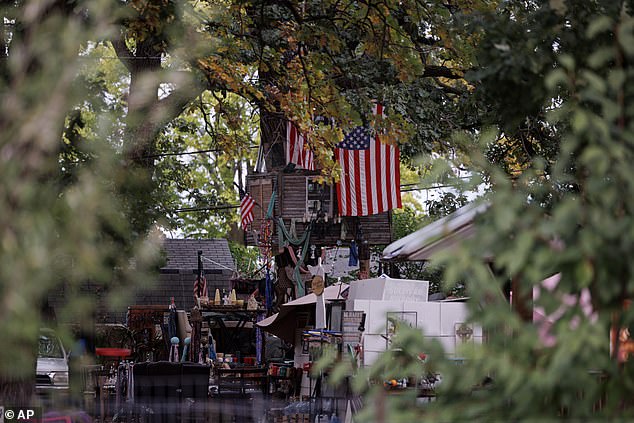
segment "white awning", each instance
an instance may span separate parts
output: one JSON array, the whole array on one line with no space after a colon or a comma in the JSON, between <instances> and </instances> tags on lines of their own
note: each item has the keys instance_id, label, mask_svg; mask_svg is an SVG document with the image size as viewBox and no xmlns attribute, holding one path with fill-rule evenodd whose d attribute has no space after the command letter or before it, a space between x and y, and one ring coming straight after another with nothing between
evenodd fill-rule
<instances>
[{"instance_id":1,"label":"white awning","mask_svg":"<svg viewBox=\"0 0 634 423\"><path fill-rule=\"evenodd\" d=\"M453 213L430 224L413 233L393 242L384 249L382 259L389 261L421 261L430 260L433 255L440 251L450 249L462 241L472 236L475 231L474 220L477 215L482 213L489 207L489 203L473 202L457 210Z\"/></svg>"},{"instance_id":2,"label":"white awning","mask_svg":"<svg viewBox=\"0 0 634 423\"><path fill-rule=\"evenodd\" d=\"M297 319L296 314L299 309L305 309L312 305L314 309L317 299L316 294L312 293L283 304L280 308L280 312L272 315L256 323L257 326L266 331L281 338L290 343L294 343L294 335L297 328ZM349 287L347 284L337 283L324 289L323 297L325 301L343 300Z\"/></svg>"}]
</instances>

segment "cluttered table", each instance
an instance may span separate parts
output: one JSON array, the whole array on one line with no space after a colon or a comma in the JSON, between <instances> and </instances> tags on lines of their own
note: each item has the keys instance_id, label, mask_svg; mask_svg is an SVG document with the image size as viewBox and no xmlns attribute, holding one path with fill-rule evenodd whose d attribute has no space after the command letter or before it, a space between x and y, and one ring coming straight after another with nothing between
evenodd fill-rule
<instances>
[{"instance_id":1,"label":"cluttered table","mask_svg":"<svg viewBox=\"0 0 634 423\"><path fill-rule=\"evenodd\" d=\"M219 306L209 306L202 309L202 316L203 320L207 321L210 327L218 327L220 335L225 343L225 349L231 351L239 349L238 343L240 330L247 328L247 324L256 322L258 314L265 313L265 310L248 310L238 306L228 305L223 305ZM235 322L231 326L229 331L228 322Z\"/></svg>"}]
</instances>

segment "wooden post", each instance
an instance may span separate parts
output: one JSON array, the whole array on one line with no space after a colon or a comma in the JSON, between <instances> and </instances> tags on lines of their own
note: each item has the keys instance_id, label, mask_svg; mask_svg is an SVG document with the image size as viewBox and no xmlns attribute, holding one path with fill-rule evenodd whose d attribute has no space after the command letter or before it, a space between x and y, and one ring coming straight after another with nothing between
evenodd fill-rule
<instances>
[{"instance_id":1,"label":"wooden post","mask_svg":"<svg viewBox=\"0 0 634 423\"><path fill-rule=\"evenodd\" d=\"M359 245L359 279L368 279L370 271L370 250L368 241L363 240Z\"/></svg>"}]
</instances>

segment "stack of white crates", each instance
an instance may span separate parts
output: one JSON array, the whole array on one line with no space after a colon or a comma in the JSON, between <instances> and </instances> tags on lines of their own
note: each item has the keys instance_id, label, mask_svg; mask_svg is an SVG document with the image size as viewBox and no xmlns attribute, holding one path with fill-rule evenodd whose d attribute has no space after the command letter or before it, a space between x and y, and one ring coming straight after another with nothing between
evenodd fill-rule
<instances>
[{"instance_id":1,"label":"stack of white crates","mask_svg":"<svg viewBox=\"0 0 634 423\"><path fill-rule=\"evenodd\" d=\"M428 302L429 281L395 279L384 277L376 278L351 282L346 310L361 311L366 314L365 331L363 335L364 365L371 365L376 361L381 353L387 349L390 335L390 324L387 317L395 318L421 330L425 337L436 338L441 342L448 356L455 357L459 345L465 343L482 342L482 331L479 327L466 323L467 311L465 302L449 301Z\"/></svg>"}]
</instances>

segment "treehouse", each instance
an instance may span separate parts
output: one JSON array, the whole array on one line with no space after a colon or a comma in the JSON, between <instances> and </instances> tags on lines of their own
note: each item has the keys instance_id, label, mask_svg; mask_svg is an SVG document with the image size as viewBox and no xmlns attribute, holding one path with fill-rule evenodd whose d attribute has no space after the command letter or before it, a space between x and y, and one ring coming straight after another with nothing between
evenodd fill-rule
<instances>
[{"instance_id":1,"label":"treehouse","mask_svg":"<svg viewBox=\"0 0 634 423\"><path fill-rule=\"evenodd\" d=\"M353 165L351 169L342 175L340 187L318 183L319 169L315 168L309 146L295 129L283 116L269 113L262 116L262 139L257 166L247 176L246 192L255 200L256 205L253 209L253 221L246 229L246 245L261 247L269 241L274 256L282 236L301 237L306 231L310 231L310 245L323 246L334 246L339 241L346 246L353 240L359 245L387 245L392 241L391 214L389 210L376 213L380 208L380 203L388 204L389 208L400 207L400 198L398 172L398 150L394 153L384 149L393 147L381 145L367 133L356 134L357 138L351 140L351 144L359 150L359 140L365 140L368 147L377 149L374 153L367 152L368 158L372 155L376 161L374 169L359 170L359 164ZM360 203L361 197L375 203L364 206ZM352 163L353 158L346 156L345 161ZM349 151L340 150L341 157ZM349 203L342 207L342 201ZM273 198L274 206L269 207ZM386 185L389 192L385 193ZM283 220L284 228L280 226Z\"/></svg>"}]
</instances>

